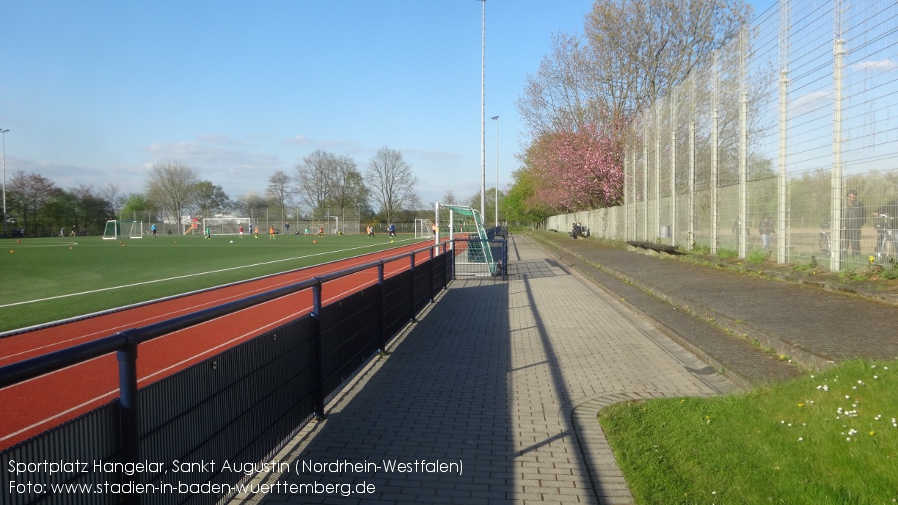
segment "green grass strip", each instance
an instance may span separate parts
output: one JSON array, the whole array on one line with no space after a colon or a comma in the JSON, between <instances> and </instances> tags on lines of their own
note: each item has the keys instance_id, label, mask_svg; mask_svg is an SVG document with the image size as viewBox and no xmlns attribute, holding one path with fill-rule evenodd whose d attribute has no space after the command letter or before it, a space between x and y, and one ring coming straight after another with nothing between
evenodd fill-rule
<instances>
[{"instance_id":1,"label":"green grass strip","mask_svg":"<svg viewBox=\"0 0 898 505\"><path fill-rule=\"evenodd\" d=\"M602 410L599 419L638 504L674 503L813 504L895 503L898 492L898 362L871 362L851 361L830 370L746 393L707 399L690 398L654 400L614 405Z\"/></svg>"}]
</instances>

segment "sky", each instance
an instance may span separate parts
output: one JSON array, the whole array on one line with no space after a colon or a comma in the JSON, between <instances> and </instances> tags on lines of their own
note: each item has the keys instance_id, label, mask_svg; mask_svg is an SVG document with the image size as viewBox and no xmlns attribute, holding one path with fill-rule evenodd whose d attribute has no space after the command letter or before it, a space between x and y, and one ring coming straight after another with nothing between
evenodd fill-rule
<instances>
[{"instance_id":1,"label":"sky","mask_svg":"<svg viewBox=\"0 0 898 505\"><path fill-rule=\"evenodd\" d=\"M76 2L51 0L38 2L5 2L0 8L0 129L4 129L6 178L18 171L40 174L66 190L89 185L101 191L113 186L122 194L143 192L150 168L156 163L181 162L197 170L201 178L221 186L232 200L254 191L262 195L276 170L294 175L296 165L316 149L352 157L362 174L380 147L399 150L418 178L416 193L428 207L451 191L464 202L479 192L484 170L487 188L507 189L527 134L514 105L550 48L553 33L580 33L592 0L382 0L169 1L131 2L87 0ZM485 39L485 158L481 149L481 43ZM758 0L756 10L774 2ZM485 38L481 36L485 4Z\"/></svg>"}]
</instances>

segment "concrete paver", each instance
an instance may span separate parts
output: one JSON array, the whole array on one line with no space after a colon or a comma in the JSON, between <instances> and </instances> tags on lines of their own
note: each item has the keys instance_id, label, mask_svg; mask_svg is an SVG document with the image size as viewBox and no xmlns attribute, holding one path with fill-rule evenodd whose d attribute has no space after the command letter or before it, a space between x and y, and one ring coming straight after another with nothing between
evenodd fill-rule
<instances>
[{"instance_id":1,"label":"concrete paver","mask_svg":"<svg viewBox=\"0 0 898 505\"><path fill-rule=\"evenodd\" d=\"M233 503L366 503L389 504L422 503L582 503L629 504L633 500L595 417L599 409L615 402L653 397L712 396L736 387L619 300L581 280L525 237L512 238L509 281L475 277L455 281L412 327L391 342L388 357L373 360L330 405L327 420L306 427L275 459L291 463L291 473L257 476L257 481L298 486L293 491L236 497ZM315 492L314 484L335 486L328 492ZM363 482L371 492L360 493Z\"/></svg>"},{"instance_id":2,"label":"concrete paver","mask_svg":"<svg viewBox=\"0 0 898 505\"><path fill-rule=\"evenodd\" d=\"M620 296L631 298L635 307L683 338L681 343L700 353L718 368L734 370L750 383L781 380L797 374L800 370L790 372L785 364L761 359L760 353L747 352L753 340L787 358L805 370L820 369L847 359L895 359L898 353L898 301L887 303L889 298L878 292L858 289L851 296L828 285L808 286L802 282L791 282L696 265L670 258L648 256L594 240L573 240L560 233L540 235L557 261L588 277ZM712 331L711 325L735 337L727 339Z\"/></svg>"}]
</instances>

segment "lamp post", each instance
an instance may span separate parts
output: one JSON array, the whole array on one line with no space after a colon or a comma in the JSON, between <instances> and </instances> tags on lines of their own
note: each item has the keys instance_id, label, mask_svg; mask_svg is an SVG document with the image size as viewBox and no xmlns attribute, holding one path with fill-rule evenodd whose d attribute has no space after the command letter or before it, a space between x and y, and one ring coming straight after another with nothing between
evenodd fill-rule
<instances>
[{"instance_id":1,"label":"lamp post","mask_svg":"<svg viewBox=\"0 0 898 505\"><path fill-rule=\"evenodd\" d=\"M499 151L498 147L499 143L499 116L493 116L491 119L495 121L496 127L496 177L495 200L495 226L498 230L499 223L498 218L498 201L499 171Z\"/></svg>"},{"instance_id":2,"label":"lamp post","mask_svg":"<svg viewBox=\"0 0 898 505\"><path fill-rule=\"evenodd\" d=\"M6 173L5 150L5 133L9 132L9 129L0 129L0 136L2 136L2 152L3 174L2 199L3 214L2 215L3 222L2 229L2 237L6 237L7 231L7 217L6 194Z\"/></svg>"}]
</instances>

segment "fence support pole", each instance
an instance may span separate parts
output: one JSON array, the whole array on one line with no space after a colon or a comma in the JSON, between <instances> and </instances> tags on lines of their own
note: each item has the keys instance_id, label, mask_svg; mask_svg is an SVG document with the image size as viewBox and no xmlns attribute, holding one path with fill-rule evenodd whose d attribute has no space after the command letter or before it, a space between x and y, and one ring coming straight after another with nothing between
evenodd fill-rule
<instances>
[{"instance_id":1,"label":"fence support pole","mask_svg":"<svg viewBox=\"0 0 898 505\"><path fill-rule=\"evenodd\" d=\"M137 362L138 352L136 338L132 338L137 330L128 330L120 334L125 337L127 342L121 350L115 351L119 365L120 409L120 438L122 458L122 462L136 464L139 460L139 444L140 436L138 410L137 385ZM123 483L132 483L137 481L137 474L121 475ZM140 493L133 493L129 495L128 503L135 504L140 504Z\"/></svg>"},{"instance_id":2,"label":"fence support pole","mask_svg":"<svg viewBox=\"0 0 898 505\"><path fill-rule=\"evenodd\" d=\"M376 322L378 330L378 344L381 352L386 353L386 333L384 312L386 307L385 296L384 271L384 263L381 261L378 265L377 269L378 273L378 288L380 293L377 311L377 320Z\"/></svg>"},{"instance_id":3,"label":"fence support pole","mask_svg":"<svg viewBox=\"0 0 898 505\"><path fill-rule=\"evenodd\" d=\"M410 270L411 278L409 284L409 298L410 320L412 322L416 322L415 303L415 283L416 279L415 268L415 254L414 252L410 254Z\"/></svg>"},{"instance_id":4,"label":"fence support pole","mask_svg":"<svg viewBox=\"0 0 898 505\"><path fill-rule=\"evenodd\" d=\"M433 280L434 272L434 249L430 247L429 252L429 277L428 275L429 283L429 288L430 302L434 304L434 278Z\"/></svg>"},{"instance_id":5,"label":"fence support pole","mask_svg":"<svg viewBox=\"0 0 898 505\"><path fill-rule=\"evenodd\" d=\"M324 400L325 396L324 387L323 352L322 337L322 324L321 320L322 300L322 285L319 279L317 284L313 286L312 290L313 294L313 309L311 314L312 322L312 336L315 372L314 407L317 420L320 421L325 418L324 405Z\"/></svg>"}]
</instances>

